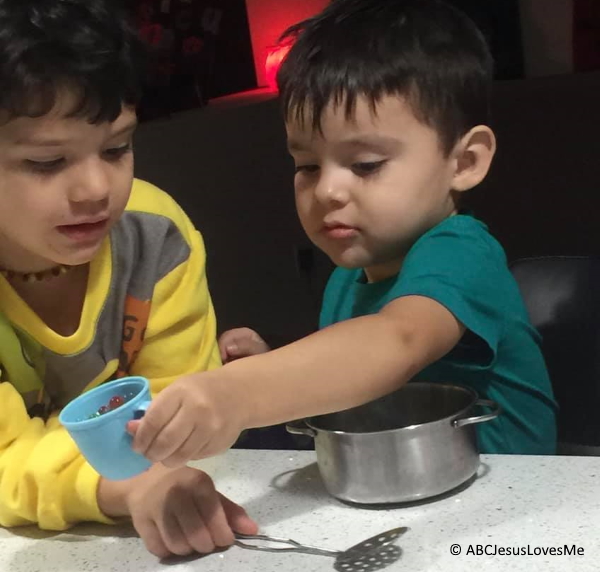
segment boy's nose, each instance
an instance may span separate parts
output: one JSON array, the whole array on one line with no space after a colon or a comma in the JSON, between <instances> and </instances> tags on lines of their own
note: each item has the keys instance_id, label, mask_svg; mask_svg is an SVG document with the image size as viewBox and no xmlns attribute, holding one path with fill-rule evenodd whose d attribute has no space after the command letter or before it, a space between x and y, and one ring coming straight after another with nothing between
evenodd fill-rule
<instances>
[{"instance_id":1,"label":"boy's nose","mask_svg":"<svg viewBox=\"0 0 600 572\"><path fill-rule=\"evenodd\" d=\"M71 183L69 190L69 199L73 202L100 202L107 198L109 194L110 184L109 178L103 165L97 165L89 161L86 165L82 165L80 170Z\"/></svg>"},{"instance_id":2,"label":"boy's nose","mask_svg":"<svg viewBox=\"0 0 600 572\"><path fill-rule=\"evenodd\" d=\"M345 203L348 199L348 193L342 181L336 180L332 177L322 176L319 180L315 187L314 194L316 199L322 204L335 203Z\"/></svg>"}]
</instances>

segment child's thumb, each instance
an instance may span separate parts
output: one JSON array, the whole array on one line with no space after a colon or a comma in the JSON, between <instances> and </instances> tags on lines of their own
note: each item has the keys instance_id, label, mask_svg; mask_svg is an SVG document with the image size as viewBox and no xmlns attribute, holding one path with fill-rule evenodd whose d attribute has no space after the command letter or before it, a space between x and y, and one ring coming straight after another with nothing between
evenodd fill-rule
<instances>
[{"instance_id":1,"label":"child's thumb","mask_svg":"<svg viewBox=\"0 0 600 572\"><path fill-rule=\"evenodd\" d=\"M140 422L139 420L133 420L128 422L126 428L129 434L133 436L136 434L139 428Z\"/></svg>"}]
</instances>

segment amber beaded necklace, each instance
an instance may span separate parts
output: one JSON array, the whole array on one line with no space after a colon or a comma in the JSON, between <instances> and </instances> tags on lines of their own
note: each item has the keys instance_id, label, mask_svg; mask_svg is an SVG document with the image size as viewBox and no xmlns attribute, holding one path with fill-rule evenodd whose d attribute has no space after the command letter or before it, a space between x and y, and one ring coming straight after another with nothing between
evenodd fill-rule
<instances>
[{"instance_id":1,"label":"amber beaded necklace","mask_svg":"<svg viewBox=\"0 0 600 572\"><path fill-rule=\"evenodd\" d=\"M61 264L52 268L38 272L26 272L28 273L14 271L5 269L0 269L0 274L8 280L11 280L16 278L28 283L46 281L57 277L70 271L74 267L62 264Z\"/></svg>"}]
</instances>

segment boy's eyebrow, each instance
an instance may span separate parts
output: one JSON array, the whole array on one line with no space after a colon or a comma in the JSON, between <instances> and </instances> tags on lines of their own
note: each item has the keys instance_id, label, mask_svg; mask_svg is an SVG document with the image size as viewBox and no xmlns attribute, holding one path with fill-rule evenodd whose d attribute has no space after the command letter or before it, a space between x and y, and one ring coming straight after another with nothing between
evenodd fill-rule
<instances>
[{"instance_id":1,"label":"boy's eyebrow","mask_svg":"<svg viewBox=\"0 0 600 572\"><path fill-rule=\"evenodd\" d=\"M112 137L116 137L134 130L138 127L138 123L137 119L134 119L110 136Z\"/></svg>"},{"instance_id":2,"label":"boy's eyebrow","mask_svg":"<svg viewBox=\"0 0 600 572\"><path fill-rule=\"evenodd\" d=\"M387 151L398 148L401 144L400 140L393 137L378 135L361 135L359 136L353 137L340 141L338 145L345 147L362 149L366 148ZM306 151L310 149L307 146L297 140L289 139L287 145L289 151Z\"/></svg>"},{"instance_id":3,"label":"boy's eyebrow","mask_svg":"<svg viewBox=\"0 0 600 572\"><path fill-rule=\"evenodd\" d=\"M15 141L15 145L24 146L53 147L62 146L69 142L63 139L42 139L30 138L32 139L26 138L20 138ZM136 128L138 124L137 119L130 122L111 135L111 139L129 132L133 132Z\"/></svg>"},{"instance_id":4,"label":"boy's eyebrow","mask_svg":"<svg viewBox=\"0 0 600 572\"><path fill-rule=\"evenodd\" d=\"M353 148L374 148L381 150L389 151L390 149L394 149L401 145L401 141L397 138L374 134L376 135L362 135L345 139L340 142L341 146Z\"/></svg>"},{"instance_id":5,"label":"boy's eyebrow","mask_svg":"<svg viewBox=\"0 0 600 572\"><path fill-rule=\"evenodd\" d=\"M293 139L288 139L287 143L287 147L289 151L303 151L307 150L307 147L298 141Z\"/></svg>"}]
</instances>

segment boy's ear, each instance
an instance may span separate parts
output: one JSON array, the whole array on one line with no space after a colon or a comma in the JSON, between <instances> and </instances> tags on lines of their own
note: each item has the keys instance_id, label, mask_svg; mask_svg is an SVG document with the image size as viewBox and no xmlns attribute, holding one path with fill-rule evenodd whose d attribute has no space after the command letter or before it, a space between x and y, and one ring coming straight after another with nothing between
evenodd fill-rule
<instances>
[{"instance_id":1,"label":"boy's ear","mask_svg":"<svg viewBox=\"0 0 600 572\"><path fill-rule=\"evenodd\" d=\"M480 184L488 173L496 148L496 139L492 130L488 126L480 125L471 129L457 144L453 152L455 155L456 167L452 182L452 189L460 192L468 190Z\"/></svg>"}]
</instances>

